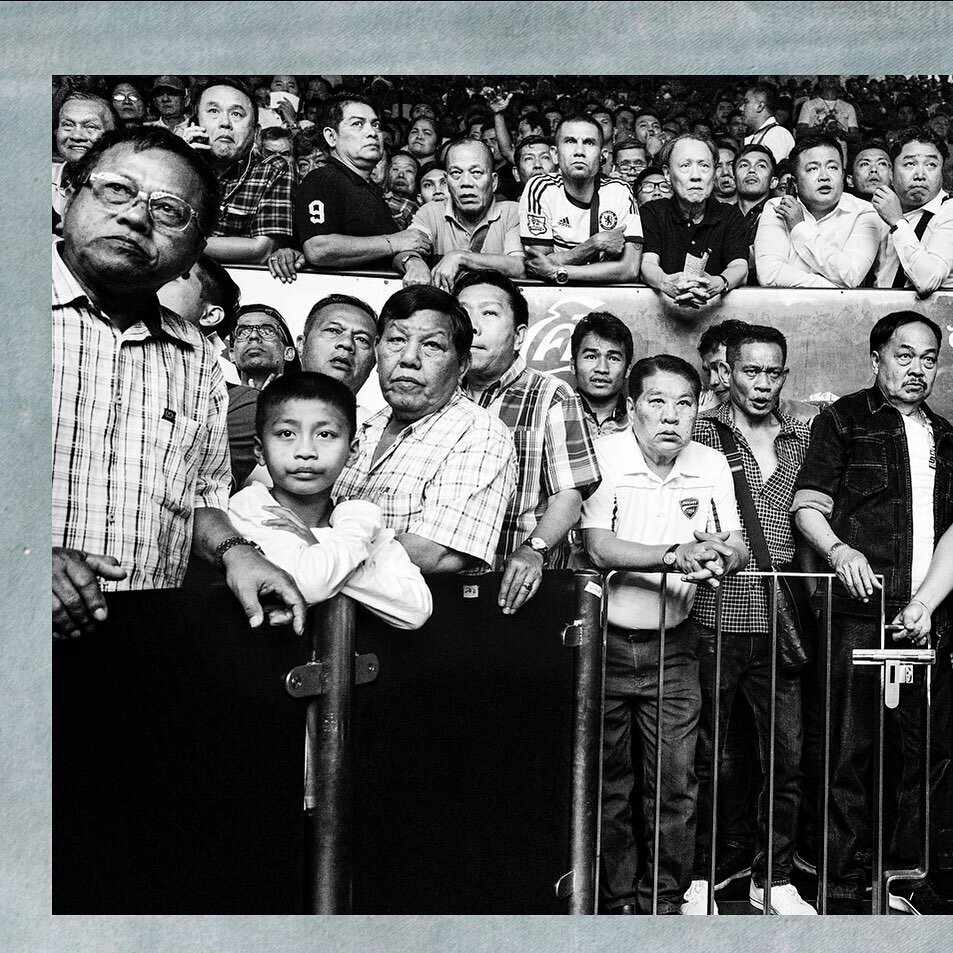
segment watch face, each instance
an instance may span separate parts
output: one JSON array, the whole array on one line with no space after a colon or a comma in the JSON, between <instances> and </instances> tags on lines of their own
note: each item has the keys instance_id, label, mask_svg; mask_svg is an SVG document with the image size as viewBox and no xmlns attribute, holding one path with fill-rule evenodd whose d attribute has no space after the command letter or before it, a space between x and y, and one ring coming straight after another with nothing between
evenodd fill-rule
<instances>
[{"instance_id":1,"label":"watch face","mask_svg":"<svg viewBox=\"0 0 953 953\"><path fill-rule=\"evenodd\" d=\"M555 276L556 283L561 284L565 284L568 280L568 273L563 270L558 270Z\"/></svg>"}]
</instances>

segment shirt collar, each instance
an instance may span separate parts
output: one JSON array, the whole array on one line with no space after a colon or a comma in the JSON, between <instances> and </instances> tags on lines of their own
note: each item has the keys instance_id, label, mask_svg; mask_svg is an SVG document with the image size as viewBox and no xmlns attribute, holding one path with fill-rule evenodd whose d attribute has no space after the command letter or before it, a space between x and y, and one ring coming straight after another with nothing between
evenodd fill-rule
<instances>
[{"instance_id":1,"label":"shirt collar","mask_svg":"<svg viewBox=\"0 0 953 953\"><path fill-rule=\"evenodd\" d=\"M626 399L624 393L620 393L611 414L605 420L627 418L627 410ZM584 411L588 416L597 421L597 415L581 392L576 392L579 399L582 404Z\"/></svg>"},{"instance_id":2,"label":"shirt collar","mask_svg":"<svg viewBox=\"0 0 953 953\"><path fill-rule=\"evenodd\" d=\"M662 484L670 482L681 476L700 476L695 454L690 451L694 443L690 442L674 460L672 468L667 477L661 478L649 468L637 439L632 429L628 428L623 433L627 435L627 439L631 445L633 452L630 458L632 464L627 467L624 472L631 475L640 474L648 474L652 479L657 480Z\"/></svg>"},{"instance_id":3,"label":"shirt collar","mask_svg":"<svg viewBox=\"0 0 953 953\"><path fill-rule=\"evenodd\" d=\"M510 386L526 369L526 362L518 353L514 361L498 381L490 385L481 395L479 401L480 405L484 407L488 406L496 396ZM471 389L467 386L465 394L473 400Z\"/></svg>"},{"instance_id":4,"label":"shirt collar","mask_svg":"<svg viewBox=\"0 0 953 953\"><path fill-rule=\"evenodd\" d=\"M702 225L715 223L720 220L719 207L725 203L718 202L714 195L710 195L705 202L702 220L695 227ZM673 194L667 201L671 202L671 207L673 216L677 222L686 224L689 223L689 219L683 215L676 198Z\"/></svg>"},{"instance_id":5,"label":"shirt collar","mask_svg":"<svg viewBox=\"0 0 953 953\"><path fill-rule=\"evenodd\" d=\"M467 225L457 217L455 210L452 203L452 199L449 197L445 200L444 213L445 218L455 223L462 229L469 232L474 232L485 224L488 224L498 220L502 212L499 202L494 199L484 216L472 227Z\"/></svg>"},{"instance_id":6,"label":"shirt collar","mask_svg":"<svg viewBox=\"0 0 953 953\"><path fill-rule=\"evenodd\" d=\"M365 179L342 161L332 154L329 159L329 164L343 173L356 183L380 192L383 196L383 190L369 179Z\"/></svg>"},{"instance_id":7,"label":"shirt collar","mask_svg":"<svg viewBox=\"0 0 953 953\"><path fill-rule=\"evenodd\" d=\"M743 436L737 425L732 403L729 399L719 406L712 418L728 426L735 432ZM781 412L777 406L772 413L781 425L781 430L778 436L785 438L797 433L796 429L795 418Z\"/></svg>"},{"instance_id":8,"label":"shirt collar","mask_svg":"<svg viewBox=\"0 0 953 953\"><path fill-rule=\"evenodd\" d=\"M65 243L61 240L54 243L52 247L52 282L55 292L54 307L64 307L70 305L84 305L98 318L106 321L106 316L91 300L63 258L62 249ZM130 339L141 339L145 337L167 338L180 345L190 349L194 346L189 339L189 324L159 304L157 297L153 294L153 313L126 330Z\"/></svg>"},{"instance_id":9,"label":"shirt collar","mask_svg":"<svg viewBox=\"0 0 953 953\"><path fill-rule=\"evenodd\" d=\"M947 194L942 188L937 195L932 199L919 208L903 214L906 219L918 213L925 211L929 211L935 215L939 211L943 204Z\"/></svg>"}]
</instances>

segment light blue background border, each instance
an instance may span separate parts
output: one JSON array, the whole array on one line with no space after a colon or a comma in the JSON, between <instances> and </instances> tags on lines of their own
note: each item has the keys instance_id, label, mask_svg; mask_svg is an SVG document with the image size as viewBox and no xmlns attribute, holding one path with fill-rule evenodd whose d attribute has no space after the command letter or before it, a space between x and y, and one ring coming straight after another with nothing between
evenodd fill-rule
<instances>
[{"instance_id":1,"label":"light blue background border","mask_svg":"<svg viewBox=\"0 0 953 953\"><path fill-rule=\"evenodd\" d=\"M54 918L50 916L49 614L49 326L46 309L50 74L54 73L267 72L279 67L297 73L458 73L462 72L551 73L947 73L953 69L953 11L948 3L371 3L0 3L0 129L6 159L0 168L2 231L0 355L5 397L0 427L0 614L3 650L0 665L0 951L92 953L219 950L231 953L292 949L401 953L405 951L628 950L645 944L667 948L687 941L698 949L788 951L835 947L935 951L951 947L949 921L743 920L701 922L599 919L489 918Z\"/></svg>"}]
</instances>

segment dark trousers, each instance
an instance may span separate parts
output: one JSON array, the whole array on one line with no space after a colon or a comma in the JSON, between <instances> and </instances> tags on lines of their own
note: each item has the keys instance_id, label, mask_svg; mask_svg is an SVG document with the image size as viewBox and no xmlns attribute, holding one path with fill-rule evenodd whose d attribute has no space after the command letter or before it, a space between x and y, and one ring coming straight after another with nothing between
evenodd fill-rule
<instances>
[{"instance_id":1,"label":"dark trousers","mask_svg":"<svg viewBox=\"0 0 953 953\"><path fill-rule=\"evenodd\" d=\"M632 641L610 629L607 640L604 722L601 857L602 862L601 899L605 909L636 903L640 912L651 914L654 822L656 744L659 731L662 735L660 792L658 913L677 914L691 880L695 827L696 783L694 761L700 698L698 679L697 637L689 620L666 632L664 660L664 691L660 729L657 724L657 703L659 642L657 633L651 641ZM637 734L642 753L642 822L645 843L638 843L631 804L636 775L633 759L633 733Z\"/></svg>"},{"instance_id":2,"label":"dark trousers","mask_svg":"<svg viewBox=\"0 0 953 953\"><path fill-rule=\"evenodd\" d=\"M882 706L879 667L852 665L852 649L879 647L879 629L876 620L835 614L832 619L831 730L831 772L829 818L829 895L835 897L861 897L871 878L862 858L872 849L872 815L874 796L871 782L876 776L878 714ZM922 707L926 700L924 668L914 667L914 684L901 685L899 707L884 710L886 774L894 782L886 787L886 796L884 841L886 869L913 867L918 861L924 837L920 790L923 767ZM931 843L935 843L939 820L937 808L942 803L950 762L950 671L948 647L944 646L932 675L932 706L933 736L931 778Z\"/></svg>"},{"instance_id":3,"label":"dark trousers","mask_svg":"<svg viewBox=\"0 0 953 953\"><path fill-rule=\"evenodd\" d=\"M735 694L722 739L722 751L719 761L718 838L718 850L731 847L753 854L757 836L758 799L763 782L756 722L750 705L742 692ZM706 819L699 813L700 824L708 823Z\"/></svg>"},{"instance_id":4,"label":"dark trousers","mask_svg":"<svg viewBox=\"0 0 953 953\"><path fill-rule=\"evenodd\" d=\"M753 865L753 878L760 887L766 879L766 840L768 805L768 766L771 737L770 714L770 637L763 635L723 634L722 639L719 733L723 749L729 715L737 694L741 692L751 707L756 725L763 783L758 803L757 852ZM778 675L775 695L773 833L772 884L789 883L800 795L801 772L800 763L802 735L800 681ZM713 703L715 664L715 634L712 628L698 625L700 678L703 700L696 759L696 771L699 783L695 865L695 878L708 880L710 873L710 836L713 735ZM719 801L726 793L719 790Z\"/></svg>"}]
</instances>

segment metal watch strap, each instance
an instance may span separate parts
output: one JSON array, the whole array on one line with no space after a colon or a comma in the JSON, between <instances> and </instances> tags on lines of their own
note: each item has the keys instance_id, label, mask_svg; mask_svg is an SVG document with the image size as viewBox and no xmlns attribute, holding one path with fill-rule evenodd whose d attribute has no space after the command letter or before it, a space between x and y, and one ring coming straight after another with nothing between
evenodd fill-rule
<instances>
[{"instance_id":1,"label":"metal watch strap","mask_svg":"<svg viewBox=\"0 0 953 953\"><path fill-rule=\"evenodd\" d=\"M226 552L236 546L249 546L253 548L263 555L263 551L257 543L244 537L236 535L228 538L216 547L215 554L215 561L219 568L224 570L224 562L223 558Z\"/></svg>"}]
</instances>

